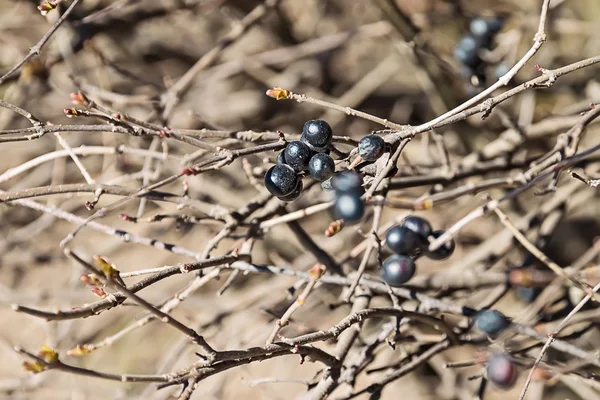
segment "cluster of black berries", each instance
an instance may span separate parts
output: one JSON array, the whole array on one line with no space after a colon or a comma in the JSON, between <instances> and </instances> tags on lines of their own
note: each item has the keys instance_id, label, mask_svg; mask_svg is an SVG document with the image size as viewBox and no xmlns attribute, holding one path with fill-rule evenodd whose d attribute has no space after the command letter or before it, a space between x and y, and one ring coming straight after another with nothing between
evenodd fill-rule
<instances>
[{"instance_id":1,"label":"cluster of black berries","mask_svg":"<svg viewBox=\"0 0 600 400\"><path fill-rule=\"evenodd\" d=\"M386 236L386 243L389 249L395 254L386 259L383 263L381 273L382 279L391 286L399 286L409 281L413 276L416 270L415 260L423 254L434 260L442 260L448 258L454 251L456 243L452 240L443 244L440 248L432 252L428 250L429 242L430 238L434 239L440 237L445 231L433 231L432 227L426 219L416 216L408 216L398 225L394 226L387 231Z\"/></svg>"},{"instance_id":2,"label":"cluster of black berries","mask_svg":"<svg viewBox=\"0 0 600 400\"><path fill-rule=\"evenodd\" d=\"M362 218L364 214L364 203L361 197L364 193L362 185L363 181L361 176L357 173L353 171L344 171L335 174L329 181L323 183L324 190L330 188L335 191L335 201L333 209L333 214L336 219L343 219L345 224L354 224L359 222Z\"/></svg>"},{"instance_id":3,"label":"cluster of black berries","mask_svg":"<svg viewBox=\"0 0 600 400\"><path fill-rule=\"evenodd\" d=\"M485 73L484 69L485 65L480 55L481 49L489 49L492 43L495 34L499 32L502 26L502 21L498 18L487 18L477 17L470 22L470 34L461 37L454 51L454 58L464 66L463 74L470 78L473 86L482 86L485 82Z\"/></svg>"},{"instance_id":4,"label":"cluster of black berries","mask_svg":"<svg viewBox=\"0 0 600 400\"><path fill-rule=\"evenodd\" d=\"M268 170L264 178L266 189L281 200L286 201L296 200L301 194L303 187L301 174L308 172L309 176L320 182L328 180L334 174L335 166L333 159L329 156L331 141L333 136L331 126L324 120L312 120L305 123L300 140L288 143L285 149L278 154L275 165Z\"/></svg>"}]
</instances>

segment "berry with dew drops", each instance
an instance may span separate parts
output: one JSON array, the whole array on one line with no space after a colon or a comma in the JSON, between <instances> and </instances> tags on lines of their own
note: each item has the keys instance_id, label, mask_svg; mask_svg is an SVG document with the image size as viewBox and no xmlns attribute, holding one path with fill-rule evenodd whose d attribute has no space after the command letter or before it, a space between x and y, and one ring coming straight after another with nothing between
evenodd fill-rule
<instances>
[{"instance_id":1,"label":"berry with dew drops","mask_svg":"<svg viewBox=\"0 0 600 400\"><path fill-rule=\"evenodd\" d=\"M359 222L362 218L364 214L364 204L360 197L350 193L341 193L336 196L334 207L334 214L336 219L343 219L346 224L354 224Z\"/></svg>"},{"instance_id":2,"label":"berry with dew drops","mask_svg":"<svg viewBox=\"0 0 600 400\"><path fill-rule=\"evenodd\" d=\"M286 163L291 167L297 172L303 171L307 169L309 161L313 154L309 147L304 143L300 141L292 141L286 146L284 155Z\"/></svg>"},{"instance_id":3,"label":"berry with dew drops","mask_svg":"<svg viewBox=\"0 0 600 400\"><path fill-rule=\"evenodd\" d=\"M381 273L382 279L392 287L397 287L409 281L415 273L416 269L416 265L414 261L410 256L395 254L386 259L382 264Z\"/></svg>"},{"instance_id":4,"label":"berry with dew drops","mask_svg":"<svg viewBox=\"0 0 600 400\"><path fill-rule=\"evenodd\" d=\"M375 135L369 135L364 137L359 141L358 146L358 154L363 160L368 161L375 161L384 154L385 148L385 143L383 139L379 136Z\"/></svg>"},{"instance_id":5,"label":"berry with dew drops","mask_svg":"<svg viewBox=\"0 0 600 400\"><path fill-rule=\"evenodd\" d=\"M281 197L289 195L297 188L299 180L295 171L289 165L274 165L266 172L264 180L265 186L270 193L276 196Z\"/></svg>"},{"instance_id":6,"label":"berry with dew drops","mask_svg":"<svg viewBox=\"0 0 600 400\"><path fill-rule=\"evenodd\" d=\"M429 258L435 260L443 260L449 258L453 253L455 249L456 245L455 241L452 239L450 239L437 249L434 251L429 251L425 246L425 255ZM436 239L443 235L446 231L440 230L433 232L431 236Z\"/></svg>"},{"instance_id":7,"label":"berry with dew drops","mask_svg":"<svg viewBox=\"0 0 600 400\"><path fill-rule=\"evenodd\" d=\"M517 379L517 368L515 364L507 355L500 353L489 353L486 368L486 375L489 381L491 382L501 389L509 389L514 386Z\"/></svg>"},{"instance_id":8,"label":"berry with dew drops","mask_svg":"<svg viewBox=\"0 0 600 400\"><path fill-rule=\"evenodd\" d=\"M309 175L315 180L320 182L325 181L332 177L335 169L335 165L333 159L329 156L325 154L321 153L317 153L310 159L308 167Z\"/></svg>"},{"instance_id":9,"label":"berry with dew drops","mask_svg":"<svg viewBox=\"0 0 600 400\"><path fill-rule=\"evenodd\" d=\"M331 143L333 134L332 129L326 121L322 120L309 120L304 124L303 131L302 135L308 143L314 146L319 147L328 147Z\"/></svg>"},{"instance_id":10,"label":"berry with dew drops","mask_svg":"<svg viewBox=\"0 0 600 400\"><path fill-rule=\"evenodd\" d=\"M279 196L278 198L283 201L290 202L295 200L299 198L301 194L304 187L303 183L300 179L295 190L291 193L285 196Z\"/></svg>"},{"instance_id":11,"label":"berry with dew drops","mask_svg":"<svg viewBox=\"0 0 600 400\"><path fill-rule=\"evenodd\" d=\"M386 234L386 244L390 250L397 254L402 254L406 255L415 253L419 249L423 239L415 232L403 226L394 226L388 230Z\"/></svg>"},{"instance_id":12,"label":"berry with dew drops","mask_svg":"<svg viewBox=\"0 0 600 400\"><path fill-rule=\"evenodd\" d=\"M480 330L493 337L499 334L507 328L511 324L510 320L500 312L496 310L482 310L476 314L475 319L475 326Z\"/></svg>"}]
</instances>

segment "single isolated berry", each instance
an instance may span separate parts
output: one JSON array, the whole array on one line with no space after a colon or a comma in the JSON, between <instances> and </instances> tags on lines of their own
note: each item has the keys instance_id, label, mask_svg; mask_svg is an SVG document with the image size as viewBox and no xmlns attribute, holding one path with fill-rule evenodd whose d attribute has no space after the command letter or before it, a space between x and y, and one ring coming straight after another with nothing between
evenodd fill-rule
<instances>
[{"instance_id":1,"label":"single isolated berry","mask_svg":"<svg viewBox=\"0 0 600 400\"><path fill-rule=\"evenodd\" d=\"M386 244L390 250L397 254L409 255L415 253L420 247L423 242L421 237L418 234L404 226L394 226L388 230L386 234Z\"/></svg>"},{"instance_id":2,"label":"single isolated berry","mask_svg":"<svg viewBox=\"0 0 600 400\"><path fill-rule=\"evenodd\" d=\"M333 134L332 129L326 121L322 120L308 120L304 125L302 134L308 143L314 146L321 147L328 147L331 143L332 138Z\"/></svg>"},{"instance_id":3,"label":"single isolated berry","mask_svg":"<svg viewBox=\"0 0 600 400\"><path fill-rule=\"evenodd\" d=\"M303 183L300 179L295 190L291 193L285 196L279 196L278 198L283 201L290 202L295 200L299 198L302 192L303 188L304 188Z\"/></svg>"},{"instance_id":4,"label":"single isolated berry","mask_svg":"<svg viewBox=\"0 0 600 400\"><path fill-rule=\"evenodd\" d=\"M363 181L361 176L357 173L353 171L344 171L335 174L331 179L331 183L334 189L338 193L344 193L353 194L357 196L361 196L364 192L362 185Z\"/></svg>"},{"instance_id":5,"label":"single isolated berry","mask_svg":"<svg viewBox=\"0 0 600 400\"><path fill-rule=\"evenodd\" d=\"M320 182L325 181L332 177L334 173L335 169L335 165L333 159L329 156L325 154L321 153L317 153L310 159L308 167L309 175L315 180Z\"/></svg>"},{"instance_id":6,"label":"single isolated berry","mask_svg":"<svg viewBox=\"0 0 600 400\"><path fill-rule=\"evenodd\" d=\"M423 241L424 245L427 245L427 239L432 233L432 228L430 223L425 219L421 217L412 215L407 217L402 221L400 225L409 229L419 235Z\"/></svg>"},{"instance_id":7,"label":"single isolated berry","mask_svg":"<svg viewBox=\"0 0 600 400\"><path fill-rule=\"evenodd\" d=\"M362 218L364 214L364 204L360 197L350 193L342 193L337 195L334 206L334 215L336 219L343 219L346 224L351 224L358 223Z\"/></svg>"},{"instance_id":8,"label":"single isolated berry","mask_svg":"<svg viewBox=\"0 0 600 400\"><path fill-rule=\"evenodd\" d=\"M292 141L286 146L284 155L286 163L293 168L296 172L300 172L306 170L308 166L309 161L312 156L312 153L309 147L304 143L300 141Z\"/></svg>"},{"instance_id":9,"label":"single isolated berry","mask_svg":"<svg viewBox=\"0 0 600 400\"><path fill-rule=\"evenodd\" d=\"M265 186L270 193L276 196L280 197L289 195L297 188L299 180L295 171L289 165L274 165L266 172L264 180Z\"/></svg>"},{"instance_id":10,"label":"single isolated berry","mask_svg":"<svg viewBox=\"0 0 600 400\"><path fill-rule=\"evenodd\" d=\"M409 256L396 254L386 259L382 264L381 275L382 279L392 287L397 287L409 281L413 276L415 274L416 268L415 262Z\"/></svg>"},{"instance_id":11,"label":"single isolated berry","mask_svg":"<svg viewBox=\"0 0 600 400\"><path fill-rule=\"evenodd\" d=\"M475 326L480 330L493 337L497 335L506 329L511 323L509 319L500 312L496 310L482 310L476 314L474 318L475 322Z\"/></svg>"},{"instance_id":12,"label":"single isolated berry","mask_svg":"<svg viewBox=\"0 0 600 400\"><path fill-rule=\"evenodd\" d=\"M362 138L358 143L358 154L363 160L368 161L375 161L384 154L385 148L385 143L383 139L379 136L375 135L369 135Z\"/></svg>"},{"instance_id":13,"label":"single isolated berry","mask_svg":"<svg viewBox=\"0 0 600 400\"><path fill-rule=\"evenodd\" d=\"M429 251L425 246L425 255L429 258L435 260L443 260L449 258L453 253L455 249L456 245L455 240L451 239L443 244L439 248L434 251ZM443 235L446 231L440 230L433 232L431 236L436 239Z\"/></svg>"},{"instance_id":14,"label":"single isolated berry","mask_svg":"<svg viewBox=\"0 0 600 400\"><path fill-rule=\"evenodd\" d=\"M516 382L518 373L516 365L507 355L500 353L490 353L487 360L486 373L487 379L500 388L505 389L510 389Z\"/></svg>"},{"instance_id":15,"label":"single isolated berry","mask_svg":"<svg viewBox=\"0 0 600 400\"><path fill-rule=\"evenodd\" d=\"M276 160L276 164L283 165L283 164L287 164L285 158L285 149L284 149L277 155Z\"/></svg>"}]
</instances>

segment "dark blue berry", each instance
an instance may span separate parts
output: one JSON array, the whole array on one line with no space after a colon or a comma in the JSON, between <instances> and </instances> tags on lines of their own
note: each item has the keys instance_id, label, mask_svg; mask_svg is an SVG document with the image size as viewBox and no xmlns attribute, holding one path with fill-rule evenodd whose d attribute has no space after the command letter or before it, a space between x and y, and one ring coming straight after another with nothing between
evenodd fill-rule
<instances>
[{"instance_id":1,"label":"dark blue berry","mask_svg":"<svg viewBox=\"0 0 600 400\"><path fill-rule=\"evenodd\" d=\"M536 299L540 292L540 290L535 288L527 287L520 287L520 286L515 288L515 295L521 300L526 303L531 303Z\"/></svg>"},{"instance_id":2,"label":"dark blue berry","mask_svg":"<svg viewBox=\"0 0 600 400\"><path fill-rule=\"evenodd\" d=\"M429 222L425 219L421 217L412 215L407 217L402 221L400 225L405 227L411 230L417 234L422 238L424 244L427 244L427 239L432 233L432 228Z\"/></svg>"},{"instance_id":3,"label":"dark blue berry","mask_svg":"<svg viewBox=\"0 0 600 400\"><path fill-rule=\"evenodd\" d=\"M337 195L334 206L334 214L336 219L344 219L346 224L353 224L359 222L362 218L364 214L364 205L362 200L356 195L348 193L342 193Z\"/></svg>"},{"instance_id":4,"label":"dark blue berry","mask_svg":"<svg viewBox=\"0 0 600 400\"><path fill-rule=\"evenodd\" d=\"M382 264L381 273L382 279L391 286L397 287L409 281L413 276L415 274L416 268L415 262L408 256L395 254L386 259Z\"/></svg>"},{"instance_id":5,"label":"dark blue berry","mask_svg":"<svg viewBox=\"0 0 600 400\"><path fill-rule=\"evenodd\" d=\"M287 164L285 158L285 150L283 150L277 155L276 160L276 164Z\"/></svg>"},{"instance_id":6,"label":"dark blue berry","mask_svg":"<svg viewBox=\"0 0 600 400\"><path fill-rule=\"evenodd\" d=\"M299 179L295 171L289 165L273 165L267 172L264 179L265 186L270 193L276 196L286 196L292 193L297 188Z\"/></svg>"},{"instance_id":7,"label":"dark blue berry","mask_svg":"<svg viewBox=\"0 0 600 400\"><path fill-rule=\"evenodd\" d=\"M389 249L395 253L407 255L415 253L420 247L423 242L421 237L417 233L403 226L394 226L388 230L386 234L386 243Z\"/></svg>"},{"instance_id":8,"label":"dark blue berry","mask_svg":"<svg viewBox=\"0 0 600 400\"><path fill-rule=\"evenodd\" d=\"M317 153L310 159L308 167L309 175L314 179L321 182L326 180L332 177L334 173L335 169L335 165L333 160L330 156L321 153Z\"/></svg>"},{"instance_id":9,"label":"dark blue berry","mask_svg":"<svg viewBox=\"0 0 600 400\"><path fill-rule=\"evenodd\" d=\"M306 170L308 166L309 161L312 156L312 153L309 147L304 143L300 141L291 141L286 147L284 155L286 161L288 165L292 167L296 172L300 172Z\"/></svg>"},{"instance_id":10,"label":"dark blue berry","mask_svg":"<svg viewBox=\"0 0 600 400\"><path fill-rule=\"evenodd\" d=\"M449 258L453 253L455 249L456 245L454 240L450 238L450 240L444 243L444 244L434 251L429 251L425 246L425 255L429 258L435 260L443 260ZM446 231L439 230L432 233L433 238L436 239L443 235Z\"/></svg>"},{"instance_id":11,"label":"dark blue berry","mask_svg":"<svg viewBox=\"0 0 600 400\"><path fill-rule=\"evenodd\" d=\"M358 146L358 153L361 158L367 161L374 161L383 155L385 148L385 144L384 140L380 137L376 135L369 135L364 137L359 141Z\"/></svg>"},{"instance_id":12,"label":"dark blue berry","mask_svg":"<svg viewBox=\"0 0 600 400\"><path fill-rule=\"evenodd\" d=\"M285 196L281 196L277 198L283 201L290 202L295 200L299 198L302 192L303 188L303 182L300 180L295 190L291 193Z\"/></svg>"},{"instance_id":13,"label":"dark blue berry","mask_svg":"<svg viewBox=\"0 0 600 400\"><path fill-rule=\"evenodd\" d=\"M333 134L330 125L326 121L322 120L311 120L306 122L303 128L303 135L307 141L309 143L314 146L321 147L328 147L331 143L332 138Z\"/></svg>"},{"instance_id":14,"label":"dark blue berry","mask_svg":"<svg viewBox=\"0 0 600 400\"><path fill-rule=\"evenodd\" d=\"M347 193L354 194L360 197L364 192L362 185L363 181L361 176L357 173L353 171L345 171L334 174L331 181L332 185L336 192L341 193Z\"/></svg>"},{"instance_id":15,"label":"dark blue berry","mask_svg":"<svg viewBox=\"0 0 600 400\"><path fill-rule=\"evenodd\" d=\"M471 35L467 35L462 37L459 41L456 47L454 52L454 56L458 61L467 66L474 69L481 64L481 59L478 53L482 46L481 40L479 40L475 37Z\"/></svg>"},{"instance_id":16,"label":"dark blue berry","mask_svg":"<svg viewBox=\"0 0 600 400\"><path fill-rule=\"evenodd\" d=\"M323 153L328 155L330 154L330 150L329 146L316 146L310 143L309 143L304 134L302 134L300 140L302 142L306 144L310 149L312 151L315 153Z\"/></svg>"},{"instance_id":17,"label":"dark blue berry","mask_svg":"<svg viewBox=\"0 0 600 400\"><path fill-rule=\"evenodd\" d=\"M493 337L497 335L506 329L511 323L509 319L500 312L496 310L483 310L478 312L474 318L475 322L475 326L480 330Z\"/></svg>"},{"instance_id":18,"label":"dark blue berry","mask_svg":"<svg viewBox=\"0 0 600 400\"><path fill-rule=\"evenodd\" d=\"M515 364L507 355L500 353L490 353L487 360L486 373L487 379L500 388L505 389L510 389L516 382L518 374L517 368Z\"/></svg>"}]
</instances>

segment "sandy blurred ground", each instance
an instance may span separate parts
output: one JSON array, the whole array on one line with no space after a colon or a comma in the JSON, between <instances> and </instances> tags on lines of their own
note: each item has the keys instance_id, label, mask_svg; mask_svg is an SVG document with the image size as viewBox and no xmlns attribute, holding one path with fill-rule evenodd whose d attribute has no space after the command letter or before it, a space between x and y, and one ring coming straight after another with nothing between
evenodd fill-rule
<instances>
[{"instance_id":1,"label":"sandy blurred ground","mask_svg":"<svg viewBox=\"0 0 600 400\"><path fill-rule=\"evenodd\" d=\"M174 111L169 125L182 129L214 128L240 130L299 132L306 119L322 117L331 122L337 134L359 138L377 125L307 104L272 101L262 94L267 87L278 86L357 108L400 123L418 123L434 116L409 58L402 55L403 44L372 0L284 0L279 10L222 53L216 65L199 74ZM0 209L0 397L14 399L48 399L167 398L173 391L155 391L143 384L127 384L74 376L53 371L33 376L21 369L22 359L11 348L17 344L33 351L45 343L59 350L66 361L82 366L110 372L152 374L166 365L173 371L197 360L194 352L171 327L154 322L133 331L111 345L79 359L63 355L77 344L95 343L139 320L146 314L137 307L125 306L83 320L48 322L10 310L13 303L48 309L67 309L98 300L79 280L81 270L63 257L57 243L74 227L20 207L1 204ZM42 122L74 123L63 116L62 109L70 106L69 93L76 90L70 75L93 88L115 109L145 119L152 113L151 102L131 100L159 95L225 34L229 26L257 5L258 1L150 1L127 1L81 28L69 21L42 52L41 63L26 64L21 75L0 87L0 98L32 111ZM238 349L262 345L270 333L275 316L291 304L285 290L295 283L291 277L241 276L223 296L215 295L226 276L203 287L173 312L176 317L198 328L217 349ZM457 80L457 66L450 56L457 39L466 30L467 16L504 11L510 16L504 31L521 35L506 61L511 62L528 48L537 23L539 0L462 2L461 14L449 2L398 0L399 4L419 24L432 47L449 66L447 80ZM193 399L289 399L305 391L304 384L283 382L251 386L252 381L267 377L298 380L311 379L319 368L311 363L300 365L298 357L284 357L236 368L203 381ZM548 40L535 62L552 68L600 53L600 41L595 30L600 16L600 3L595 0L569 1L557 10ZM449 350L426 366L386 387L382 399L468 399L479 383L465 380L479 369L444 370L439 367L449 361L471 359L475 349L468 347ZM37 12L33 1L0 0L0 73L16 63L50 26ZM72 246L84 256L107 255L123 272L174 264L187 260L156 249L134 245L85 229ZM191 197L236 208L257 194L243 174L240 159L226 169L188 179ZM600 98L595 71L564 77L565 84L549 94L539 90L510 101L506 107L518 109L523 102L536 101L532 118L537 121L583 99ZM189 226L176 231L174 222L126 224L115 214L102 220L107 224L199 251L220 227L208 225ZM328 308L339 301L337 288L316 291L283 332L289 336L327 328L347 315L349 307ZM599 202L591 202L570 215L585 225L564 225L552 253L566 263L587 248L598 231ZM272 230L253 252L256 262L284 261L299 269L308 269L314 261L284 226ZM1 184L2 190L14 190L50 184L84 182L71 160L58 159ZM503 131L496 118L482 124L475 115L468 124L450 127L443 133L453 157L466 142L475 150ZM141 170L144 161L139 156L86 156L83 163L99 182ZM48 135L36 141L1 145L0 173L59 147L54 136ZM106 133L66 133L62 136L74 147L79 145L149 147L150 140ZM320 39L329 38L325 49L294 60L295 47L283 54L292 60L264 66L245 57ZM480 202L477 197L466 197L427 213L433 224L445 228ZM146 300L160 303L190 282L191 276L174 276L142 292ZM83 205L91 194L43 197L44 204L62 206L83 217L90 215ZM350 232L344 232L323 244L336 258L360 239ZM486 218L468 227L462 237L482 238L501 228L495 218ZM421 274L458 266L470 247L465 245L448 262L419 264ZM434 162L425 150L425 139L418 139L406 149L406 160L422 163ZM27 127L27 121L0 108L0 130ZM73 21L109 5L111 1L87 0L75 10ZM302 221L309 234L321 235L328 220L319 214ZM561 384L547 389L544 399L578 398ZM400 360L403 353L401 345L396 352L383 352L372 367ZM174 205L149 203L145 216L178 211ZM516 398L521 386L510 392L489 391L486 400ZM194 150L189 146L169 141L169 154L184 155ZM512 296L501 304L510 315L522 307ZM362 79L389 58L388 67L368 82ZM165 176L181 169L177 162L168 162L160 172ZM237 243L227 239L214 254L226 253ZM335 44L336 34L357 31L351 39ZM305 196L291 207L304 208L315 197ZM520 79L536 76L534 68L525 68ZM125 207L119 211L135 215L137 203ZM105 195L98 206L109 204L118 198ZM374 332L381 321L368 323L364 330ZM180 182L163 189L180 193ZM386 212L385 219L399 216L399 210ZM465 99L458 84L455 101ZM586 340L597 346L598 337L591 334ZM362 375L356 385L363 386L370 377ZM248 157L253 165L260 165L261 157ZM386 299L376 299L372 305L387 305ZM599 138L597 128L587 138ZM322 348L333 349L332 342Z\"/></svg>"}]
</instances>

